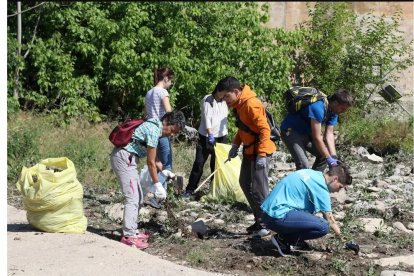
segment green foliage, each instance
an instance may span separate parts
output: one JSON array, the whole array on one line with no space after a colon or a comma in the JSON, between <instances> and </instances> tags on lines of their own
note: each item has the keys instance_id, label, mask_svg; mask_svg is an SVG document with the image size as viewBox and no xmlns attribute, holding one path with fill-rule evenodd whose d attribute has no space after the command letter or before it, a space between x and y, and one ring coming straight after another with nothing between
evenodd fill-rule
<instances>
[{"instance_id":1,"label":"green foliage","mask_svg":"<svg viewBox=\"0 0 414 276\"><path fill-rule=\"evenodd\" d=\"M327 94L331 94L340 87L346 88L352 92L357 101L357 106L363 108L367 103L371 95L378 92L380 87L385 81L392 82L398 80L397 73L402 71L413 65L412 41L408 43L404 42L404 35L399 29L402 14L401 10L397 10L391 18L373 16L372 12L358 18L351 8L351 3L344 3L322 2L316 4L314 9L309 9L310 20L299 27L305 34L305 43L301 52L296 58L298 64L295 71L297 79L307 85L318 87ZM301 80L300 74L304 74Z\"/></svg>"},{"instance_id":2,"label":"green foliage","mask_svg":"<svg viewBox=\"0 0 414 276\"><path fill-rule=\"evenodd\" d=\"M401 150L407 153L412 153L413 145L413 126L408 122L399 120L396 118L389 118L383 117L379 118L376 116L364 117L364 113L357 109L353 109L349 113L345 124L341 124L340 129L342 133L345 133L344 142L347 144L352 144L356 146L363 146L371 149L378 154L395 153Z\"/></svg>"},{"instance_id":3,"label":"green foliage","mask_svg":"<svg viewBox=\"0 0 414 276\"><path fill-rule=\"evenodd\" d=\"M26 66L22 75L28 76L21 83L23 90L20 101L25 108L47 111L62 115L65 120L83 115L94 121L99 121L99 114L119 114L141 117L143 109L143 96L153 85L152 80L154 67L169 66L176 72L176 82L170 93L171 103L186 113L187 117L200 118L199 102L204 95L211 92L218 80L227 75L233 75L252 86L258 94L273 102L280 100L281 93L288 85L288 76L294 64L288 56L297 46L298 37L295 32L290 33L280 29L269 29L264 26L269 17L267 5L262 5L260 10L258 3L174 2L169 3L121 2L106 3L88 2L75 2L55 3L49 2L36 9L26 12L23 16L26 26L35 25L40 15L34 44L30 43L34 29L24 27L23 44L30 45L31 50L25 62ZM15 37L15 18L9 20L8 38ZM8 4L10 13L14 12L16 6ZM18 66L11 65L10 72Z\"/></svg>"},{"instance_id":4,"label":"green foliage","mask_svg":"<svg viewBox=\"0 0 414 276\"><path fill-rule=\"evenodd\" d=\"M7 160L7 178L8 182L12 182L13 184L17 181L23 166L29 167L34 165L38 162L40 157L39 146L39 139L41 132L39 128L35 127L28 128L23 124L19 123L15 123L8 127Z\"/></svg>"}]
</instances>

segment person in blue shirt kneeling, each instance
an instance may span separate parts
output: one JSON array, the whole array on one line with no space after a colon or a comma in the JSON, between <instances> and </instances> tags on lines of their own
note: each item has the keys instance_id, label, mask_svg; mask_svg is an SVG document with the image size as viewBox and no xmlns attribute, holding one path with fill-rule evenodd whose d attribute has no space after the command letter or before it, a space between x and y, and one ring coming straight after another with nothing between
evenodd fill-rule
<instances>
[{"instance_id":1,"label":"person in blue shirt kneeling","mask_svg":"<svg viewBox=\"0 0 414 276\"><path fill-rule=\"evenodd\" d=\"M305 246L305 240L315 239L325 236L329 231L329 226L338 235L340 235L340 229L332 214L330 194L345 188L353 182L348 168L345 164L341 163L336 166L330 167L328 172L324 173L310 169L304 169L293 172L282 179L274 188L261 205L263 212L262 222L270 229L278 233L271 238L272 242L277 248L280 254L284 256L290 252L290 245ZM323 215L323 219L313 214L320 211Z\"/></svg>"}]
</instances>

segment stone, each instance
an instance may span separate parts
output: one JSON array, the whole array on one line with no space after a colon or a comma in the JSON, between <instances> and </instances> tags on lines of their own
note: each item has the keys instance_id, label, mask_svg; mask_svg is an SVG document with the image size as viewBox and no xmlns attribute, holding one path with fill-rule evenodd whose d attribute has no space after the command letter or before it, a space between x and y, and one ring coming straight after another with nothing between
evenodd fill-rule
<instances>
[{"instance_id":1,"label":"stone","mask_svg":"<svg viewBox=\"0 0 414 276\"><path fill-rule=\"evenodd\" d=\"M383 158L374 154L366 154L362 155L362 161L367 162L369 162L374 164L381 163L383 162Z\"/></svg>"},{"instance_id":2,"label":"stone","mask_svg":"<svg viewBox=\"0 0 414 276\"><path fill-rule=\"evenodd\" d=\"M372 183L375 187L382 188L386 187L387 186L387 182L383 181L384 180L375 179Z\"/></svg>"},{"instance_id":3,"label":"stone","mask_svg":"<svg viewBox=\"0 0 414 276\"><path fill-rule=\"evenodd\" d=\"M386 210L386 206L384 202L380 200L376 200L373 204L373 206L374 210L380 214L385 214Z\"/></svg>"},{"instance_id":4,"label":"stone","mask_svg":"<svg viewBox=\"0 0 414 276\"><path fill-rule=\"evenodd\" d=\"M280 162L276 162L276 170L279 171L292 171L294 168L290 165L286 163Z\"/></svg>"},{"instance_id":5,"label":"stone","mask_svg":"<svg viewBox=\"0 0 414 276\"><path fill-rule=\"evenodd\" d=\"M379 260L374 260L374 263L382 267L391 266L400 266L401 264L405 266L410 266L412 267L414 263L414 255L408 255L404 256L400 256L385 258L377 259Z\"/></svg>"},{"instance_id":6,"label":"stone","mask_svg":"<svg viewBox=\"0 0 414 276\"><path fill-rule=\"evenodd\" d=\"M404 225L403 223L399 222L393 222L393 227L405 233L412 233L412 231L407 229Z\"/></svg>"},{"instance_id":7,"label":"stone","mask_svg":"<svg viewBox=\"0 0 414 276\"><path fill-rule=\"evenodd\" d=\"M198 234L205 235L205 234L207 231L207 227L203 221L201 220L197 220L191 224L191 231Z\"/></svg>"},{"instance_id":8,"label":"stone","mask_svg":"<svg viewBox=\"0 0 414 276\"><path fill-rule=\"evenodd\" d=\"M383 189L380 188L371 186L372 187L366 187L366 190L369 192L379 192Z\"/></svg>"},{"instance_id":9,"label":"stone","mask_svg":"<svg viewBox=\"0 0 414 276\"><path fill-rule=\"evenodd\" d=\"M356 155L357 155L362 158L365 155L369 155L369 153L367 149L363 147L360 147L356 149Z\"/></svg>"},{"instance_id":10,"label":"stone","mask_svg":"<svg viewBox=\"0 0 414 276\"><path fill-rule=\"evenodd\" d=\"M408 223L407 228L411 230L414 230L414 223L413 222L409 222L411 223Z\"/></svg>"},{"instance_id":11,"label":"stone","mask_svg":"<svg viewBox=\"0 0 414 276\"><path fill-rule=\"evenodd\" d=\"M221 219L215 219L214 218L213 223L219 225L224 225L225 223L225 221Z\"/></svg>"},{"instance_id":12,"label":"stone","mask_svg":"<svg viewBox=\"0 0 414 276\"><path fill-rule=\"evenodd\" d=\"M391 229L385 225L384 221L383 219L375 218L359 218L358 221L363 225L364 229L365 232L369 233L373 233L380 230L380 231L389 232Z\"/></svg>"},{"instance_id":13,"label":"stone","mask_svg":"<svg viewBox=\"0 0 414 276\"><path fill-rule=\"evenodd\" d=\"M394 206L386 210L385 217L385 218L390 219L396 216L400 211L398 207Z\"/></svg>"},{"instance_id":14,"label":"stone","mask_svg":"<svg viewBox=\"0 0 414 276\"><path fill-rule=\"evenodd\" d=\"M251 222L249 221L254 221L255 219L253 214L249 214L245 216L244 219L245 220Z\"/></svg>"},{"instance_id":15,"label":"stone","mask_svg":"<svg viewBox=\"0 0 414 276\"><path fill-rule=\"evenodd\" d=\"M334 218L339 221L343 220L343 219L345 216L345 212L341 212L343 211L339 212L335 212L334 214Z\"/></svg>"},{"instance_id":16,"label":"stone","mask_svg":"<svg viewBox=\"0 0 414 276\"><path fill-rule=\"evenodd\" d=\"M374 259L378 258L379 255L375 253L368 253L370 254L366 254L366 257L370 259Z\"/></svg>"},{"instance_id":17,"label":"stone","mask_svg":"<svg viewBox=\"0 0 414 276\"><path fill-rule=\"evenodd\" d=\"M347 197L345 189L343 189L339 190L339 191L335 193L331 193L330 196L332 198L337 199L335 200L339 203L344 203Z\"/></svg>"},{"instance_id":18,"label":"stone","mask_svg":"<svg viewBox=\"0 0 414 276\"><path fill-rule=\"evenodd\" d=\"M327 257L324 254L320 253L311 253L309 254L305 254L304 256L307 260L315 262L325 259Z\"/></svg>"},{"instance_id":19,"label":"stone","mask_svg":"<svg viewBox=\"0 0 414 276\"><path fill-rule=\"evenodd\" d=\"M385 270L381 272L380 276L414 276L414 273L410 272L395 270Z\"/></svg>"},{"instance_id":20,"label":"stone","mask_svg":"<svg viewBox=\"0 0 414 276\"><path fill-rule=\"evenodd\" d=\"M358 173L352 174L353 180L354 178L357 179L364 179L368 178L368 171L364 171L366 170L362 171Z\"/></svg>"},{"instance_id":21,"label":"stone","mask_svg":"<svg viewBox=\"0 0 414 276\"><path fill-rule=\"evenodd\" d=\"M124 205L120 203L114 203L116 204L109 205L105 207L104 211L108 218L119 223L122 222L123 219Z\"/></svg>"}]
</instances>

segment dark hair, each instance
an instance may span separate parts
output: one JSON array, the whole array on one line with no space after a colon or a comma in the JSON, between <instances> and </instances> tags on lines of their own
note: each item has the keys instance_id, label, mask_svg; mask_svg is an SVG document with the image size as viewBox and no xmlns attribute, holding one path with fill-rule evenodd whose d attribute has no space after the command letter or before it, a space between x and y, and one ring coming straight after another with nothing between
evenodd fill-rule
<instances>
[{"instance_id":1,"label":"dark hair","mask_svg":"<svg viewBox=\"0 0 414 276\"><path fill-rule=\"evenodd\" d=\"M229 76L220 80L217 84L215 90L217 92L226 91L230 91L235 89L242 90L242 87L240 81L233 77Z\"/></svg>"},{"instance_id":2,"label":"dark hair","mask_svg":"<svg viewBox=\"0 0 414 276\"><path fill-rule=\"evenodd\" d=\"M337 176L340 183L344 185L351 185L352 183L352 176L351 176L349 171L349 167L343 163L341 163L336 166L330 167L328 172L329 176Z\"/></svg>"},{"instance_id":3,"label":"dark hair","mask_svg":"<svg viewBox=\"0 0 414 276\"><path fill-rule=\"evenodd\" d=\"M165 120L167 125L177 125L180 129L181 131L185 126L185 117L182 111L178 111L174 110L170 112L165 113L160 120L163 121Z\"/></svg>"},{"instance_id":4,"label":"dark hair","mask_svg":"<svg viewBox=\"0 0 414 276\"><path fill-rule=\"evenodd\" d=\"M155 85L160 81L167 77L170 79L171 79L174 77L174 73L170 68L166 67L162 67L157 69L154 71L154 85Z\"/></svg>"},{"instance_id":5,"label":"dark hair","mask_svg":"<svg viewBox=\"0 0 414 276\"><path fill-rule=\"evenodd\" d=\"M337 101L340 104L346 104L350 106L354 105L353 104L353 98L351 94L346 90L342 88L340 88L332 95L328 97L329 102L333 101Z\"/></svg>"}]
</instances>

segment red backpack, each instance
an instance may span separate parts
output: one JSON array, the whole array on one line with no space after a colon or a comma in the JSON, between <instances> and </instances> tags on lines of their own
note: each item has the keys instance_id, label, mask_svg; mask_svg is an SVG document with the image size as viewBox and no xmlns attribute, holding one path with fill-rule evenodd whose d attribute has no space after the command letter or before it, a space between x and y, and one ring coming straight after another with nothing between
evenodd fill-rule
<instances>
[{"instance_id":1,"label":"red backpack","mask_svg":"<svg viewBox=\"0 0 414 276\"><path fill-rule=\"evenodd\" d=\"M120 124L114 128L111 132L109 136L109 139L115 147L122 147L126 146L130 141L131 143L132 134L135 129L145 121L140 119L131 119Z\"/></svg>"}]
</instances>

